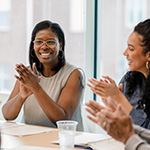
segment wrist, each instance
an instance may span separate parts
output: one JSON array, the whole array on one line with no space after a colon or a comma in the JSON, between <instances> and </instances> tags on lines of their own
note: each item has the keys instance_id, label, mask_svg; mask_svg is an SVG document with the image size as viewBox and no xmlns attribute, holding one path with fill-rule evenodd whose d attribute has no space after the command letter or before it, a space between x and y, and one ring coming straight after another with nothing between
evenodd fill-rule
<instances>
[{"instance_id":1,"label":"wrist","mask_svg":"<svg viewBox=\"0 0 150 150\"><path fill-rule=\"evenodd\" d=\"M38 84L34 84L34 85L31 89L32 92L34 93L38 91L39 91L40 87L41 87L39 83Z\"/></svg>"},{"instance_id":2,"label":"wrist","mask_svg":"<svg viewBox=\"0 0 150 150\"><path fill-rule=\"evenodd\" d=\"M124 144L126 144L128 140L131 136L133 136L134 133L132 132L128 134L123 141Z\"/></svg>"},{"instance_id":3,"label":"wrist","mask_svg":"<svg viewBox=\"0 0 150 150\"><path fill-rule=\"evenodd\" d=\"M23 96L20 91L18 95L20 97L21 101L23 101L24 102L27 98L29 96Z\"/></svg>"}]
</instances>

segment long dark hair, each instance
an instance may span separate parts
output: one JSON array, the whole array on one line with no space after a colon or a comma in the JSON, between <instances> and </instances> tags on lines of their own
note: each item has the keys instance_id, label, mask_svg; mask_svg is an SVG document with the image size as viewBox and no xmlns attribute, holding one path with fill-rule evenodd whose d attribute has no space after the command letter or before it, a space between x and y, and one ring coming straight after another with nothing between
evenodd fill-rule
<instances>
[{"instance_id":1,"label":"long dark hair","mask_svg":"<svg viewBox=\"0 0 150 150\"><path fill-rule=\"evenodd\" d=\"M50 28L48 29L50 29L55 33L58 38L60 44L61 42L62 44L62 51L59 51L59 58L58 56L59 62L56 68L51 69L54 70L58 70L63 66L65 65L65 53L64 55L65 49L65 38L64 33L59 24L55 23L50 22L52 21L46 20L44 21L42 21L35 25L35 26L32 32L31 40L29 50L29 61L31 69L34 62L36 63L36 67L38 71L38 72L42 73L43 69L43 65L42 64L38 59L35 54L34 49L34 45L33 40L34 42L37 33L42 30Z\"/></svg>"},{"instance_id":2,"label":"long dark hair","mask_svg":"<svg viewBox=\"0 0 150 150\"><path fill-rule=\"evenodd\" d=\"M141 45L143 48L143 53L144 55L148 52L150 51L150 19L148 19L144 21L139 23L139 25L138 23L136 27L135 25L134 32L136 32L140 35L142 36ZM150 116L150 67L149 69L149 75L147 76L146 83L142 99L139 102L139 107L142 108L140 107L144 108L144 109L148 116Z\"/></svg>"}]
</instances>

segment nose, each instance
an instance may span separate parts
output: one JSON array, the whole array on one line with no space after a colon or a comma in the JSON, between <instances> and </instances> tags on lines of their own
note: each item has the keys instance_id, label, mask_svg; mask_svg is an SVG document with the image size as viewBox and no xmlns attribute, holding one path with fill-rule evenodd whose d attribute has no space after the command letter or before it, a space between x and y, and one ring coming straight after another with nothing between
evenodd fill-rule
<instances>
[{"instance_id":1,"label":"nose","mask_svg":"<svg viewBox=\"0 0 150 150\"><path fill-rule=\"evenodd\" d=\"M46 48L44 47L48 48L48 46L46 42L44 41L42 45L41 46L42 48Z\"/></svg>"},{"instance_id":2,"label":"nose","mask_svg":"<svg viewBox=\"0 0 150 150\"><path fill-rule=\"evenodd\" d=\"M127 47L123 53L124 56L128 56L127 55L128 48Z\"/></svg>"}]
</instances>

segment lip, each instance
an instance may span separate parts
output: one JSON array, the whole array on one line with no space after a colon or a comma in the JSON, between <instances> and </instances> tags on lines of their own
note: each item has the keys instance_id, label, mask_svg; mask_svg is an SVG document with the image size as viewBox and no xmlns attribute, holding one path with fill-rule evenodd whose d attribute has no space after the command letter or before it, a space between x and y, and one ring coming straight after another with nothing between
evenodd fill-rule
<instances>
[{"instance_id":1,"label":"lip","mask_svg":"<svg viewBox=\"0 0 150 150\"><path fill-rule=\"evenodd\" d=\"M42 58L49 58L52 54L52 52L41 52L39 53Z\"/></svg>"},{"instance_id":2,"label":"lip","mask_svg":"<svg viewBox=\"0 0 150 150\"><path fill-rule=\"evenodd\" d=\"M133 61L129 60L126 61L128 61L128 65L131 65Z\"/></svg>"}]
</instances>

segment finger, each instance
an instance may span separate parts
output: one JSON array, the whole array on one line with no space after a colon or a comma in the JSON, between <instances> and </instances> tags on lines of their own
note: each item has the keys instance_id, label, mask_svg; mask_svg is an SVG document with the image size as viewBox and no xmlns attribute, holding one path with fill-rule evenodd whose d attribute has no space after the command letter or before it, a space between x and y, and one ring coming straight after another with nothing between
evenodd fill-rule
<instances>
[{"instance_id":1,"label":"finger","mask_svg":"<svg viewBox=\"0 0 150 150\"><path fill-rule=\"evenodd\" d=\"M104 106L101 105L97 102L93 100L91 100L90 99L89 104L96 109L98 109L100 111L102 109L104 109Z\"/></svg>"},{"instance_id":2,"label":"finger","mask_svg":"<svg viewBox=\"0 0 150 150\"><path fill-rule=\"evenodd\" d=\"M15 69L19 75L21 77L25 77L25 74L23 73L22 68L21 70L19 66L18 65Z\"/></svg>"},{"instance_id":3,"label":"finger","mask_svg":"<svg viewBox=\"0 0 150 150\"><path fill-rule=\"evenodd\" d=\"M108 80L109 80L110 83L115 83L115 81L111 78L108 76L101 76L104 78Z\"/></svg>"},{"instance_id":4,"label":"finger","mask_svg":"<svg viewBox=\"0 0 150 150\"><path fill-rule=\"evenodd\" d=\"M24 82L23 78L16 75L13 76L22 83L24 83Z\"/></svg>"},{"instance_id":5,"label":"finger","mask_svg":"<svg viewBox=\"0 0 150 150\"><path fill-rule=\"evenodd\" d=\"M99 84L99 81L93 78L87 80L94 86L97 84Z\"/></svg>"},{"instance_id":6,"label":"finger","mask_svg":"<svg viewBox=\"0 0 150 150\"><path fill-rule=\"evenodd\" d=\"M117 106L117 104L113 101L111 97L108 97L107 99L106 106L113 110L114 112L116 110Z\"/></svg>"},{"instance_id":7,"label":"finger","mask_svg":"<svg viewBox=\"0 0 150 150\"><path fill-rule=\"evenodd\" d=\"M117 108L118 108L117 111L117 113L118 111L120 115L128 115L124 108L120 103Z\"/></svg>"},{"instance_id":8,"label":"finger","mask_svg":"<svg viewBox=\"0 0 150 150\"><path fill-rule=\"evenodd\" d=\"M92 92L96 94L97 95L98 95L102 97L106 95L107 96L100 88L91 87Z\"/></svg>"},{"instance_id":9,"label":"finger","mask_svg":"<svg viewBox=\"0 0 150 150\"><path fill-rule=\"evenodd\" d=\"M96 113L92 110L88 108L85 108L85 110L93 116L96 117Z\"/></svg>"},{"instance_id":10,"label":"finger","mask_svg":"<svg viewBox=\"0 0 150 150\"><path fill-rule=\"evenodd\" d=\"M87 85L87 86L91 87L93 86L88 83L87 84Z\"/></svg>"},{"instance_id":11,"label":"finger","mask_svg":"<svg viewBox=\"0 0 150 150\"><path fill-rule=\"evenodd\" d=\"M102 79L100 79L100 82L104 82L104 80Z\"/></svg>"},{"instance_id":12,"label":"finger","mask_svg":"<svg viewBox=\"0 0 150 150\"><path fill-rule=\"evenodd\" d=\"M99 113L96 114L97 122L99 126L101 126L105 131L106 127L107 121L105 117L104 118L103 113L102 115L100 111ZM105 126L104 124L105 121Z\"/></svg>"},{"instance_id":13,"label":"finger","mask_svg":"<svg viewBox=\"0 0 150 150\"><path fill-rule=\"evenodd\" d=\"M18 64L20 65L16 65L17 69L17 71L20 75L24 75L25 76L29 73L28 68L23 65L24 64Z\"/></svg>"},{"instance_id":14,"label":"finger","mask_svg":"<svg viewBox=\"0 0 150 150\"><path fill-rule=\"evenodd\" d=\"M107 81L109 80L104 79L105 84L106 83L111 83Z\"/></svg>"},{"instance_id":15,"label":"finger","mask_svg":"<svg viewBox=\"0 0 150 150\"><path fill-rule=\"evenodd\" d=\"M33 66L32 66L34 74L38 75L36 74L38 74L37 71L36 67L36 63L33 63Z\"/></svg>"},{"instance_id":16,"label":"finger","mask_svg":"<svg viewBox=\"0 0 150 150\"><path fill-rule=\"evenodd\" d=\"M88 115L87 116L88 120L89 119L93 122L97 124L98 124L98 123L97 119L94 118Z\"/></svg>"},{"instance_id":17,"label":"finger","mask_svg":"<svg viewBox=\"0 0 150 150\"><path fill-rule=\"evenodd\" d=\"M42 77L40 76L38 76L39 81L39 83Z\"/></svg>"},{"instance_id":18,"label":"finger","mask_svg":"<svg viewBox=\"0 0 150 150\"><path fill-rule=\"evenodd\" d=\"M100 110L92 106L92 105L88 104L85 105L88 106L86 109L88 111L89 110L90 113L92 113L93 112L95 114L96 112L99 112ZM89 108L88 107L89 107Z\"/></svg>"},{"instance_id":19,"label":"finger","mask_svg":"<svg viewBox=\"0 0 150 150\"><path fill-rule=\"evenodd\" d=\"M107 103L107 98L101 98L101 99L105 106L109 105Z\"/></svg>"},{"instance_id":20,"label":"finger","mask_svg":"<svg viewBox=\"0 0 150 150\"><path fill-rule=\"evenodd\" d=\"M110 123L115 120L116 116L115 115L112 111L106 109L102 109L104 110L101 110L100 115L101 119L106 121L106 122ZM97 117L97 114L96 115Z\"/></svg>"},{"instance_id":21,"label":"finger","mask_svg":"<svg viewBox=\"0 0 150 150\"><path fill-rule=\"evenodd\" d=\"M123 85L122 83L121 83L118 88L121 92L122 91Z\"/></svg>"},{"instance_id":22,"label":"finger","mask_svg":"<svg viewBox=\"0 0 150 150\"><path fill-rule=\"evenodd\" d=\"M105 92L105 90L103 90L100 88L91 87L92 92L94 92L97 96L98 94L101 98L104 97L108 97L108 96Z\"/></svg>"}]
</instances>

